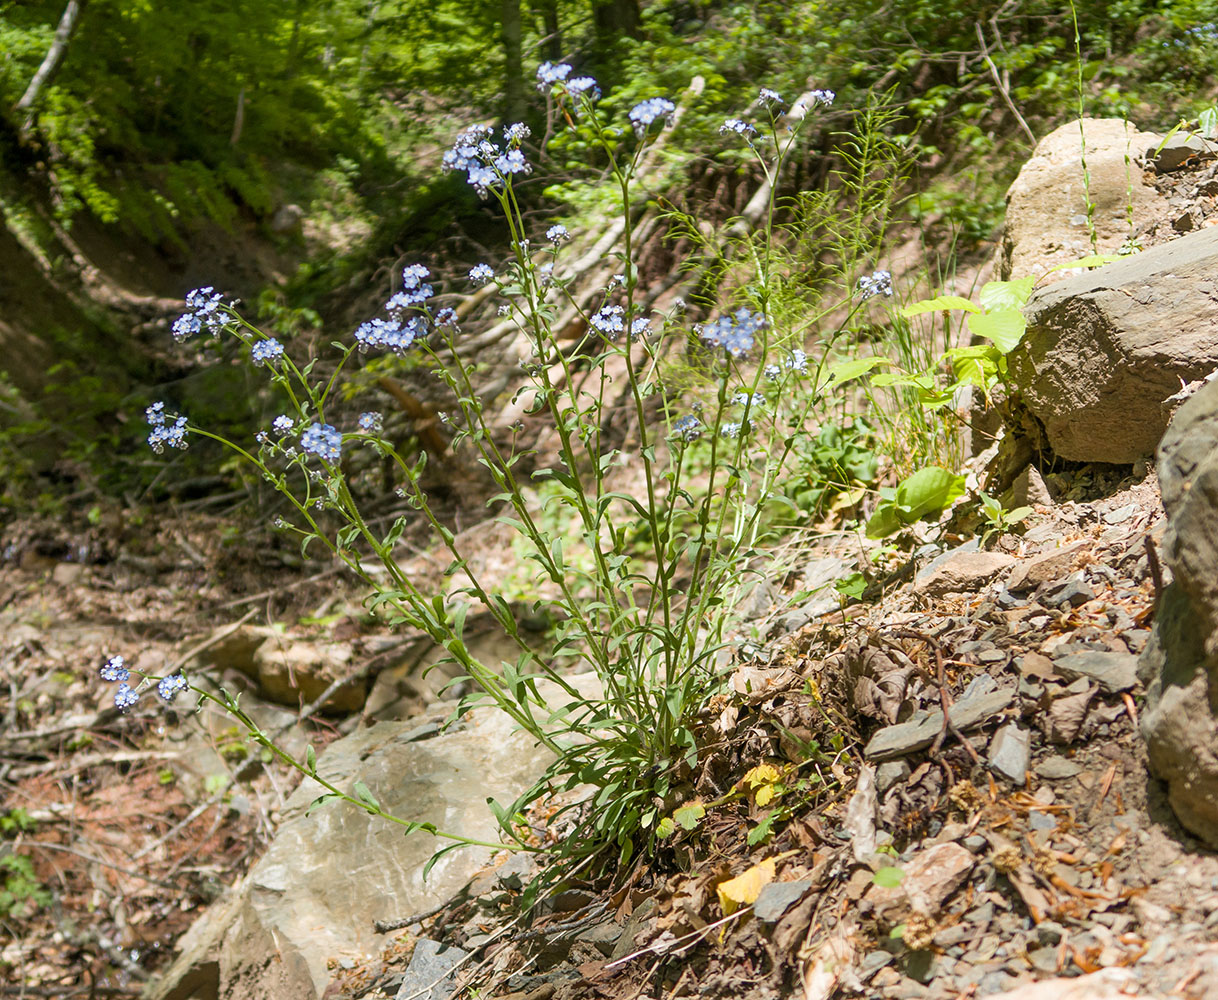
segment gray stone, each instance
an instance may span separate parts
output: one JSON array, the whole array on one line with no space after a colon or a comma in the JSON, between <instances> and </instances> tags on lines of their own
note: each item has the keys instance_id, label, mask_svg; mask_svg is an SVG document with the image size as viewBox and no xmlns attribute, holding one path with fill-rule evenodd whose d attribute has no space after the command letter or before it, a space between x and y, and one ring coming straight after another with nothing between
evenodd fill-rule
<instances>
[{"instance_id":1,"label":"gray stone","mask_svg":"<svg viewBox=\"0 0 1218 1000\"><path fill-rule=\"evenodd\" d=\"M1131 653L1088 651L1070 652L1053 660L1055 672L1069 682L1082 677L1094 680L1107 694L1115 694L1133 688L1137 682L1138 657Z\"/></svg>"},{"instance_id":2,"label":"gray stone","mask_svg":"<svg viewBox=\"0 0 1218 1000\"><path fill-rule=\"evenodd\" d=\"M424 938L417 941L411 960L396 996L400 1000L448 1000L454 990L453 971L468 957L468 953L454 946L443 947L437 942Z\"/></svg>"},{"instance_id":3,"label":"gray stone","mask_svg":"<svg viewBox=\"0 0 1218 1000\"><path fill-rule=\"evenodd\" d=\"M991 768L1017 785L1024 785L1030 758L1030 732L1019 728L1013 721L999 729L992 740L989 752L989 763Z\"/></svg>"},{"instance_id":4,"label":"gray stone","mask_svg":"<svg viewBox=\"0 0 1218 1000\"><path fill-rule=\"evenodd\" d=\"M1212 333L1218 322L1218 286L1213 275L1218 266L1218 228L1206 228L1090 272L1056 283L1036 293L1026 308L1028 329L1020 345L1007 355L1012 382L1021 390L1022 403L1040 424L1053 452L1063 459L1092 462L1131 463L1151 455L1167 427L1162 402L1179 390L1181 383L1204 377L1218 366L1218 340Z\"/></svg>"},{"instance_id":5,"label":"gray stone","mask_svg":"<svg viewBox=\"0 0 1218 1000\"><path fill-rule=\"evenodd\" d=\"M962 844L972 853L976 854L986 849L988 842L986 838L980 834L973 834L966 837L962 840Z\"/></svg>"},{"instance_id":6,"label":"gray stone","mask_svg":"<svg viewBox=\"0 0 1218 1000\"><path fill-rule=\"evenodd\" d=\"M869 759L886 760L931 746L943 726L943 714L941 710L910 721L881 729L870 740L864 752ZM957 729L964 731L980 725L1006 709L1016 699L1014 690L1006 688L971 699L958 701L950 708L950 719Z\"/></svg>"},{"instance_id":7,"label":"gray stone","mask_svg":"<svg viewBox=\"0 0 1218 1000\"><path fill-rule=\"evenodd\" d=\"M1058 970L1058 954L1056 948L1048 947L1041 947L1028 952L1028 959L1036 970L1050 974L1055 974Z\"/></svg>"},{"instance_id":8,"label":"gray stone","mask_svg":"<svg viewBox=\"0 0 1218 1000\"><path fill-rule=\"evenodd\" d=\"M882 795L895 784L908 778L912 772L909 763L903 760L887 761L879 765L876 772L876 785L878 793Z\"/></svg>"},{"instance_id":9,"label":"gray stone","mask_svg":"<svg viewBox=\"0 0 1218 1000\"><path fill-rule=\"evenodd\" d=\"M1150 680L1142 723L1152 773L1167 782L1169 803L1183 825L1210 845L1218 847L1218 728L1212 692L1218 691L1218 384L1218 380L1202 387L1180 408L1158 451L1158 472L1168 524L1159 553L1174 577L1161 596L1152 634L1143 652L1141 670Z\"/></svg>"},{"instance_id":10,"label":"gray stone","mask_svg":"<svg viewBox=\"0 0 1218 1000\"><path fill-rule=\"evenodd\" d=\"M1146 158L1153 166L1156 173L1167 173L1178 169L1191 158L1211 159L1218 155L1218 142L1190 132L1181 131L1148 148L1146 152Z\"/></svg>"},{"instance_id":11,"label":"gray stone","mask_svg":"<svg viewBox=\"0 0 1218 1000\"><path fill-rule=\"evenodd\" d=\"M1036 810L1029 810L1028 817L1029 824L1033 830L1050 830L1055 829L1057 825L1057 821L1052 815Z\"/></svg>"},{"instance_id":12,"label":"gray stone","mask_svg":"<svg viewBox=\"0 0 1218 1000\"><path fill-rule=\"evenodd\" d=\"M1073 777L1080 773L1083 769L1081 765L1060 756L1054 755L1039 761L1034 768L1034 772L1040 777L1047 780L1061 780Z\"/></svg>"},{"instance_id":13,"label":"gray stone","mask_svg":"<svg viewBox=\"0 0 1218 1000\"><path fill-rule=\"evenodd\" d=\"M1048 605L1078 607L1095 597L1095 591L1086 581L1084 574L1080 572L1073 574L1060 586L1052 589L1043 596L1043 603Z\"/></svg>"},{"instance_id":14,"label":"gray stone","mask_svg":"<svg viewBox=\"0 0 1218 1000\"><path fill-rule=\"evenodd\" d=\"M777 921L788 908L799 900L812 887L810 879L786 882L772 882L762 887L754 904L753 912L757 919L767 923Z\"/></svg>"}]
</instances>

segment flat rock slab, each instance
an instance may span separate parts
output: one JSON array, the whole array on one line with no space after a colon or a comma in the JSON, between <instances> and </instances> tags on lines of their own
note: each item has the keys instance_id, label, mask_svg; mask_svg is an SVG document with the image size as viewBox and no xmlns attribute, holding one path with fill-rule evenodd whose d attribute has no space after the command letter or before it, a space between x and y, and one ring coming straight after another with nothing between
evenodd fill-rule
<instances>
[{"instance_id":1,"label":"flat rock slab","mask_svg":"<svg viewBox=\"0 0 1218 1000\"><path fill-rule=\"evenodd\" d=\"M778 920L789 907L800 900L812 886L811 880L806 879L789 882L770 882L762 888L753 906L754 917L764 922L773 922Z\"/></svg>"},{"instance_id":2,"label":"flat rock slab","mask_svg":"<svg viewBox=\"0 0 1218 1000\"><path fill-rule=\"evenodd\" d=\"M453 994L455 984L453 975L454 971L469 954L458 947L442 948L440 944L432 940L424 938L418 941L397 995L397 1000L447 1000Z\"/></svg>"},{"instance_id":3,"label":"flat rock slab","mask_svg":"<svg viewBox=\"0 0 1218 1000\"><path fill-rule=\"evenodd\" d=\"M1061 458L1085 462L1130 463L1152 456L1169 423L1163 404L1186 383L1203 378L1218 366L1218 240L1218 228L1210 227L1050 286L1035 294L1025 310L1028 328L1022 343L1007 356L1011 378L1028 410L1042 424L1051 449Z\"/></svg>"},{"instance_id":4,"label":"flat rock slab","mask_svg":"<svg viewBox=\"0 0 1218 1000\"><path fill-rule=\"evenodd\" d=\"M1138 657L1131 653L1092 651L1082 651L1067 654L1053 659L1054 672L1067 681L1073 681L1080 677L1085 677L1098 683L1106 693L1113 694L1132 689L1137 684L1137 673Z\"/></svg>"},{"instance_id":5,"label":"flat rock slab","mask_svg":"<svg viewBox=\"0 0 1218 1000\"><path fill-rule=\"evenodd\" d=\"M1088 544L1084 539L1071 544L1044 552L1020 562L1012 572L1007 582L1007 589L1012 592L1028 591L1068 575L1082 557Z\"/></svg>"},{"instance_id":6,"label":"flat rock slab","mask_svg":"<svg viewBox=\"0 0 1218 1000\"><path fill-rule=\"evenodd\" d=\"M930 595L968 592L985 584L1016 562L1013 557L1004 553L975 551L956 551L947 553L935 560L918 573L913 584L915 591Z\"/></svg>"},{"instance_id":7,"label":"flat rock slab","mask_svg":"<svg viewBox=\"0 0 1218 1000\"><path fill-rule=\"evenodd\" d=\"M935 711L921 718L882 729L873 736L864 751L867 758L878 760L890 759L931 746L943 726L943 712ZM1015 699L1015 691L1011 689L1000 689L969 699L961 699L950 708L950 719L957 729L963 731L976 727L1006 709Z\"/></svg>"},{"instance_id":8,"label":"flat rock slab","mask_svg":"<svg viewBox=\"0 0 1218 1000\"><path fill-rule=\"evenodd\" d=\"M989 761L991 768L1017 785L1024 785L1030 761L1030 732L1019 728L1016 723L1009 723L998 730L992 741L989 752Z\"/></svg>"}]
</instances>

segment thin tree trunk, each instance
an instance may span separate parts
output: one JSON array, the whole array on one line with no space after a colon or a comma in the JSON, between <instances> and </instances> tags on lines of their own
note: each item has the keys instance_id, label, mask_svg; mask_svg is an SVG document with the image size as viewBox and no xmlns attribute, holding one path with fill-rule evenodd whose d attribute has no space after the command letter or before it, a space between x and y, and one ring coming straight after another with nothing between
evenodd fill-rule
<instances>
[{"instance_id":1,"label":"thin tree trunk","mask_svg":"<svg viewBox=\"0 0 1218 1000\"><path fill-rule=\"evenodd\" d=\"M68 45L76 29L80 15L89 0L69 0L59 23L49 50L24 93L15 106L15 110L24 111L31 109L44 89L53 79L61 67L67 51Z\"/></svg>"},{"instance_id":2,"label":"thin tree trunk","mask_svg":"<svg viewBox=\"0 0 1218 1000\"><path fill-rule=\"evenodd\" d=\"M524 117L525 108L522 45L522 26L520 0L501 0L501 40L505 59L504 106L505 117L509 121L517 121Z\"/></svg>"},{"instance_id":3,"label":"thin tree trunk","mask_svg":"<svg viewBox=\"0 0 1218 1000\"><path fill-rule=\"evenodd\" d=\"M545 51L549 60L555 62L561 61L564 55L561 29L558 11L558 0L535 0L537 9L541 15L543 26Z\"/></svg>"}]
</instances>

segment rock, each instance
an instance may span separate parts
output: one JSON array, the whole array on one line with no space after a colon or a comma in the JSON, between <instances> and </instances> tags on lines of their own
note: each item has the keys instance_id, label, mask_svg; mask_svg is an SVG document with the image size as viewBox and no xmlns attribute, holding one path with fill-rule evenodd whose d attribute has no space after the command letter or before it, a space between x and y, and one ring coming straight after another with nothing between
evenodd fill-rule
<instances>
[{"instance_id":1,"label":"rock","mask_svg":"<svg viewBox=\"0 0 1218 1000\"><path fill-rule=\"evenodd\" d=\"M882 795L891 787L898 782L903 781L911 775L911 768L908 762L904 760L897 760L883 762L876 770L876 782L877 792Z\"/></svg>"},{"instance_id":2,"label":"rock","mask_svg":"<svg viewBox=\"0 0 1218 1000\"><path fill-rule=\"evenodd\" d=\"M1126 158L1158 145L1161 136L1138 131L1122 119L1085 119L1064 124L1040 140L1007 193L1007 210L999 263L999 277L1006 279L1042 274L1051 266L1076 260L1093 253L1086 221L1086 199L1094 202L1093 221L1101 253L1115 253L1131 236L1126 213L1131 198L1135 218L1159 217L1166 202L1143 178L1141 170ZM1089 187L1084 189L1083 136Z\"/></svg>"},{"instance_id":3,"label":"rock","mask_svg":"<svg viewBox=\"0 0 1218 1000\"><path fill-rule=\"evenodd\" d=\"M411 960L396 996L400 1000L447 1000L453 993L455 984L452 973L470 954L454 946L442 947L439 943L423 937L417 941Z\"/></svg>"},{"instance_id":4,"label":"rock","mask_svg":"<svg viewBox=\"0 0 1218 1000\"><path fill-rule=\"evenodd\" d=\"M1025 309L1029 327L1020 345L1007 355L1011 379L1021 392L1022 403L1042 426L1052 451L1061 458L1087 462L1132 463L1152 454L1167 425L1162 403L1186 382L1205 376L1218 366L1218 340L1212 333L1218 322L1218 293L1213 275L1218 265L1218 228L1207 228L1040 290Z\"/></svg>"},{"instance_id":5,"label":"rock","mask_svg":"<svg viewBox=\"0 0 1218 1000\"><path fill-rule=\"evenodd\" d=\"M1056 674L1067 681L1073 681L1080 677L1086 677L1097 682L1106 693L1115 694L1133 688L1137 682L1138 657L1132 653L1088 651L1073 652L1054 658L1053 663Z\"/></svg>"},{"instance_id":6,"label":"rock","mask_svg":"<svg viewBox=\"0 0 1218 1000\"><path fill-rule=\"evenodd\" d=\"M969 551L951 551L933 561L917 574L912 588L917 592L930 595L969 592L984 585L1016 561L1012 556L997 552Z\"/></svg>"},{"instance_id":7,"label":"rock","mask_svg":"<svg viewBox=\"0 0 1218 1000\"><path fill-rule=\"evenodd\" d=\"M1211 692L1218 691L1218 384L1217 380L1204 386L1180 408L1158 451L1158 466L1163 502L1169 519L1159 555L1172 570L1173 582L1163 591L1150 640L1143 651L1140 669L1150 680L1142 725L1152 772L1167 783L1169 802L1183 826L1212 846L1218 846L1218 726Z\"/></svg>"},{"instance_id":8,"label":"rock","mask_svg":"<svg viewBox=\"0 0 1218 1000\"><path fill-rule=\"evenodd\" d=\"M967 849L956 843L944 843L924 850L907 864L901 865L905 873L901 882L894 888L872 885L866 893L866 898L873 906L879 919L886 924L898 924L914 911L933 917L950 896L963 882L976 863L976 859Z\"/></svg>"},{"instance_id":9,"label":"rock","mask_svg":"<svg viewBox=\"0 0 1218 1000\"><path fill-rule=\"evenodd\" d=\"M406 837L399 826L336 801L305 812L323 788L307 778L288 799L275 838L259 862L178 941L179 957L145 993L147 1000L270 1000L280 997L314 1000L322 995L330 978L327 959L378 953L386 938L373 932L373 922L421 912L447 900L469 882L489 858L489 849L468 849L444 855L423 881L422 868L442 842L423 833ZM388 812L485 840L498 841L498 826L485 801L488 794L509 803L538 777L550 759L500 711L484 707L470 713L459 727L418 743L409 740L419 721L379 723L336 741L318 759L318 772L342 789L362 780ZM582 690L595 690L591 678L570 678ZM543 695L558 700L555 692L543 686Z\"/></svg>"},{"instance_id":10,"label":"rock","mask_svg":"<svg viewBox=\"0 0 1218 1000\"><path fill-rule=\"evenodd\" d=\"M1063 547L1052 549L1020 562L1011 573L1007 581L1007 590L1014 592L1032 590L1044 584L1057 579L1069 573L1081 559L1088 544L1084 539Z\"/></svg>"},{"instance_id":11,"label":"rock","mask_svg":"<svg viewBox=\"0 0 1218 1000\"><path fill-rule=\"evenodd\" d=\"M1017 785L1024 786L1030 759L1030 732L1019 728L1016 723L1009 723L997 731L991 743L989 754L989 763L991 768Z\"/></svg>"},{"instance_id":12,"label":"rock","mask_svg":"<svg viewBox=\"0 0 1218 1000\"><path fill-rule=\"evenodd\" d=\"M1013 492L1012 496L1011 507L1044 505L1051 506L1053 501L1050 491L1039 471L1033 464L1029 464L1016 476L1011 488Z\"/></svg>"},{"instance_id":13,"label":"rock","mask_svg":"<svg viewBox=\"0 0 1218 1000\"><path fill-rule=\"evenodd\" d=\"M1060 586L1051 590L1043 596L1042 601L1045 605L1078 607L1096 597L1095 590L1087 583L1083 573L1079 572L1070 575Z\"/></svg>"},{"instance_id":14,"label":"rock","mask_svg":"<svg viewBox=\"0 0 1218 1000\"><path fill-rule=\"evenodd\" d=\"M776 921L783 915L790 906L799 901L812 885L811 879L786 882L772 882L763 886L754 903L753 914L760 920L768 923Z\"/></svg>"},{"instance_id":15,"label":"rock","mask_svg":"<svg viewBox=\"0 0 1218 1000\"><path fill-rule=\"evenodd\" d=\"M1170 172L1178 169L1191 158L1211 159L1218 155L1218 142L1187 132L1179 132L1162 142L1148 148L1146 152L1146 160L1152 164L1155 172L1160 174Z\"/></svg>"},{"instance_id":16,"label":"rock","mask_svg":"<svg viewBox=\"0 0 1218 1000\"><path fill-rule=\"evenodd\" d=\"M1059 756L1054 755L1038 762L1033 769L1036 775L1046 780L1061 780L1073 777L1080 773L1083 769L1081 765Z\"/></svg>"},{"instance_id":17,"label":"rock","mask_svg":"<svg viewBox=\"0 0 1218 1000\"><path fill-rule=\"evenodd\" d=\"M988 994L995 1000L1151 1000L1151 996L1137 991L1136 978L1128 969L1112 968L1074 978L1054 978L1024 985L1006 992ZM979 987L978 995L984 995Z\"/></svg>"},{"instance_id":18,"label":"rock","mask_svg":"<svg viewBox=\"0 0 1218 1000\"><path fill-rule=\"evenodd\" d=\"M943 712L935 711L905 723L886 727L875 734L865 749L865 756L870 759L885 760L931 746L943 726ZM976 727L1004 710L1015 700L1015 691L1007 688L985 694L972 699L957 701L950 709L951 722L961 731Z\"/></svg>"}]
</instances>

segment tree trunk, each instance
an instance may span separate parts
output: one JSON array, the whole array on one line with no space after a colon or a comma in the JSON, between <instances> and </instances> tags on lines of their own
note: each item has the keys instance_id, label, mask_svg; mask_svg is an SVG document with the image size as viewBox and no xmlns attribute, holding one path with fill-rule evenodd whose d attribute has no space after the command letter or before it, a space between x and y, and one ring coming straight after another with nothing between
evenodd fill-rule
<instances>
[{"instance_id":1,"label":"tree trunk","mask_svg":"<svg viewBox=\"0 0 1218 1000\"><path fill-rule=\"evenodd\" d=\"M31 109L44 89L54 78L61 67L67 51L68 45L77 27L80 15L89 0L69 0L60 21L49 50L24 93L15 106L15 110L26 111Z\"/></svg>"},{"instance_id":2,"label":"tree trunk","mask_svg":"<svg viewBox=\"0 0 1218 1000\"><path fill-rule=\"evenodd\" d=\"M544 47L547 59L553 62L561 61L564 55L561 29L558 12L558 0L535 0L535 9L540 13L542 21L544 38Z\"/></svg>"},{"instance_id":3,"label":"tree trunk","mask_svg":"<svg viewBox=\"0 0 1218 1000\"><path fill-rule=\"evenodd\" d=\"M522 54L522 26L520 0L501 0L501 40L505 61L504 98L504 112L506 120L513 122L524 118L525 106Z\"/></svg>"},{"instance_id":4,"label":"tree trunk","mask_svg":"<svg viewBox=\"0 0 1218 1000\"><path fill-rule=\"evenodd\" d=\"M621 36L636 38L641 34L641 15L638 0L594 0L593 7L594 30L601 45L613 46Z\"/></svg>"}]
</instances>

